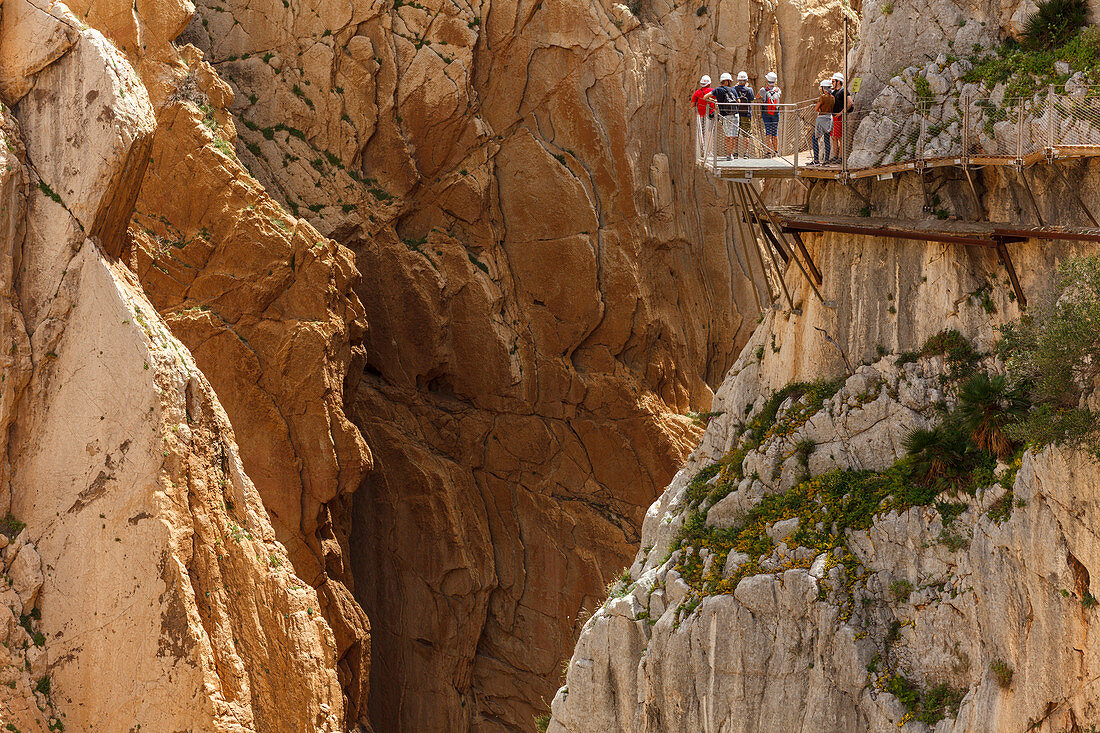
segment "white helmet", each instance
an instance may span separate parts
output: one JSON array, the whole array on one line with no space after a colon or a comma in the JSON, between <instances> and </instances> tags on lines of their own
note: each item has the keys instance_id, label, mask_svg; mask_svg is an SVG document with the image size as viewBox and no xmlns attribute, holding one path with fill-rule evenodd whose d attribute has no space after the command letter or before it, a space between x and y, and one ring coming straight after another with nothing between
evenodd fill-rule
<instances>
[{"instance_id":1,"label":"white helmet","mask_svg":"<svg viewBox=\"0 0 1100 733\"><path fill-rule=\"evenodd\" d=\"M774 84L777 80L777 74L774 72L768 72L765 77L767 81Z\"/></svg>"},{"instance_id":2,"label":"white helmet","mask_svg":"<svg viewBox=\"0 0 1100 733\"><path fill-rule=\"evenodd\" d=\"M700 86L709 85L711 84L711 77L708 75L703 75L700 79L699 84Z\"/></svg>"},{"instance_id":3,"label":"white helmet","mask_svg":"<svg viewBox=\"0 0 1100 733\"><path fill-rule=\"evenodd\" d=\"M720 82L733 81L733 78L731 74L727 72L723 72L720 77Z\"/></svg>"},{"instance_id":4,"label":"white helmet","mask_svg":"<svg viewBox=\"0 0 1100 733\"><path fill-rule=\"evenodd\" d=\"M829 79L823 79L820 84L820 88L825 89L827 89L831 87L831 80Z\"/></svg>"},{"instance_id":5,"label":"white helmet","mask_svg":"<svg viewBox=\"0 0 1100 733\"><path fill-rule=\"evenodd\" d=\"M831 79L839 82L843 84L844 82L844 76L841 72L837 72L832 75Z\"/></svg>"},{"instance_id":6,"label":"white helmet","mask_svg":"<svg viewBox=\"0 0 1100 733\"><path fill-rule=\"evenodd\" d=\"M742 71L738 73L737 78L738 81L746 81L748 80L748 76L746 72Z\"/></svg>"}]
</instances>

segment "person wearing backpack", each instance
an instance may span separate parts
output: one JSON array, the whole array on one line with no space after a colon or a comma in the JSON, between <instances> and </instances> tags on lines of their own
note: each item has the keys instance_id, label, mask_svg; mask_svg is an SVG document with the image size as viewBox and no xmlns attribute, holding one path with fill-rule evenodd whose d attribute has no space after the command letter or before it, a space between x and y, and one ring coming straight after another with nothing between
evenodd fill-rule
<instances>
[{"instance_id":1,"label":"person wearing backpack","mask_svg":"<svg viewBox=\"0 0 1100 733\"><path fill-rule=\"evenodd\" d=\"M697 158L704 158L710 149L708 142L713 132L714 104L704 101L704 97L712 91L711 78L704 74L700 79L698 88L691 97L691 103L696 111L696 138L698 142Z\"/></svg>"},{"instance_id":2,"label":"person wearing backpack","mask_svg":"<svg viewBox=\"0 0 1100 733\"><path fill-rule=\"evenodd\" d=\"M782 91L777 85L777 73L770 72L765 75L766 85L760 89L758 97L763 105L762 118L766 144L770 147L773 156L778 150L777 138L779 119L779 105Z\"/></svg>"},{"instance_id":3,"label":"person wearing backpack","mask_svg":"<svg viewBox=\"0 0 1100 733\"><path fill-rule=\"evenodd\" d=\"M830 159L830 137L833 125L833 112L835 100L831 92L832 81L827 79L820 82L820 94L815 109L816 117L812 137L813 161L810 165L818 165L828 163ZM819 139L823 141L824 157L819 157Z\"/></svg>"},{"instance_id":4,"label":"person wearing backpack","mask_svg":"<svg viewBox=\"0 0 1100 733\"><path fill-rule=\"evenodd\" d=\"M734 149L739 133L739 119L736 102L738 98L732 85L733 79L732 75L727 72L722 74L720 78L720 86L715 88L702 98L707 102L716 103L718 117L726 140L726 159L731 160L734 156Z\"/></svg>"},{"instance_id":5,"label":"person wearing backpack","mask_svg":"<svg viewBox=\"0 0 1100 733\"><path fill-rule=\"evenodd\" d=\"M737 85L733 89L738 101L736 108L739 124L739 131L744 134L738 136L735 142L735 151L736 157L742 157L742 147L743 149L743 157L750 157L751 109L751 103L756 99L752 88L748 83L748 74L742 70L737 77Z\"/></svg>"}]
</instances>

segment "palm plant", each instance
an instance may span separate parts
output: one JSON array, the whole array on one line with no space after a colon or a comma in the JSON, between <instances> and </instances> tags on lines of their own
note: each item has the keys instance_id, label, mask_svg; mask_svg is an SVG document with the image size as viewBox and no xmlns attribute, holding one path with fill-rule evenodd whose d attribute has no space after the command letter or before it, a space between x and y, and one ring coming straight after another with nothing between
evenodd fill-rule
<instances>
[{"instance_id":1,"label":"palm plant","mask_svg":"<svg viewBox=\"0 0 1100 733\"><path fill-rule=\"evenodd\" d=\"M969 464L965 437L951 425L940 425L929 429L918 429L911 432L903 442L909 457L915 479L925 485L941 481L956 489L965 484Z\"/></svg>"},{"instance_id":2,"label":"palm plant","mask_svg":"<svg viewBox=\"0 0 1100 733\"><path fill-rule=\"evenodd\" d=\"M1038 3L1037 9L1026 21L1023 34L1025 45L1034 50L1050 49L1064 44L1079 28L1087 23L1089 8L1087 0L1046 0Z\"/></svg>"},{"instance_id":3,"label":"palm plant","mask_svg":"<svg viewBox=\"0 0 1100 733\"><path fill-rule=\"evenodd\" d=\"M978 448L989 452L1002 459L1010 456L1017 445L1005 430L1007 426L1019 420L1026 412L1028 404L1020 389L1009 387L1005 375L990 376L984 373L977 373L960 386L957 416L961 428Z\"/></svg>"}]
</instances>

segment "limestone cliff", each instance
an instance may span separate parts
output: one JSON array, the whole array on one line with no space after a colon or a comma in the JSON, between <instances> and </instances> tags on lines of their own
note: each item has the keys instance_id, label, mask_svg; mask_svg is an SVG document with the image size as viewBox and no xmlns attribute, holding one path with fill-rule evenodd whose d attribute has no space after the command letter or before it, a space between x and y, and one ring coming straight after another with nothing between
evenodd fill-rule
<instances>
[{"instance_id":1,"label":"limestone cliff","mask_svg":"<svg viewBox=\"0 0 1100 733\"><path fill-rule=\"evenodd\" d=\"M232 428L213 391L186 348L172 336L130 271L108 255L120 249L157 124L150 99L135 69L111 41L56 2L49 10L6 2L0 26L5 84L0 175L3 218L2 267L4 366L0 422L5 435L0 503L4 518L5 572L18 601L5 589L4 636L16 665L25 664L26 676L6 670L2 701L7 726L32 730L343 730L343 696L336 672L336 643L313 589L295 575L285 549L277 540L255 487L243 470Z\"/></svg>"},{"instance_id":2,"label":"limestone cliff","mask_svg":"<svg viewBox=\"0 0 1100 733\"><path fill-rule=\"evenodd\" d=\"M1054 448L1024 453L1021 464L991 466L974 497L945 495L913 505L882 489L910 431L936 423L953 403L952 364L921 345L944 328L956 329L982 353L993 347L996 326L1020 316L1003 267L990 249L826 233L807 237L807 244L824 276L821 302L793 268L788 275L799 312L771 312L760 325L715 395L715 413L700 446L647 515L636 560L611 589L611 599L587 622L554 705L550 731L839 730L1078 730L1097 720L1096 649L1088 640L1095 573L1093 522L1100 469L1087 455ZM924 184L954 213L1030 223L1030 209L1015 170L985 170L976 174L977 203L964 180L947 173L929 174ZM1072 184L1091 208L1100 202L1095 163L1061 163L1070 185L1047 167L1028 172L1045 222L1082 225L1080 208L1066 206ZM1069 244L1031 241L1010 246L1026 294L1036 300L1048 291L1058 262L1086 250ZM910 175L859 186L880 216L928 217L921 179ZM855 214L865 203L839 185L815 186L808 201L811 211ZM786 400L780 390L790 383L846 377L840 348L857 368L845 381L799 388ZM716 551L731 535L760 552ZM867 514L847 501L871 500ZM1000 368L987 356L982 369Z\"/></svg>"},{"instance_id":3,"label":"limestone cliff","mask_svg":"<svg viewBox=\"0 0 1100 733\"><path fill-rule=\"evenodd\" d=\"M152 638L161 613L177 656L201 671L181 677L167 656L130 655L169 705L156 727L324 730L374 724L378 730L525 729L553 688L584 608L597 604L609 573L633 552L644 511L698 438L697 424L680 413L704 407L755 320L752 268L725 239L724 196L692 168L688 96L700 72L745 68L757 79L775 67L795 100L840 56L839 13L836 3L533 3L234 3L120 2L5 0L0 21L0 93L14 111L9 138L20 151L4 226L11 285L2 318L14 339L1 389L0 424L9 436L4 478L13 511L47 565L40 619L65 703L55 710L81 728L145 719L113 686L93 690L86 673L112 651ZM80 573L80 593L115 586L141 554L168 559L129 578L140 597L149 614L124 625L125 594L91 609L116 625L86 641L50 574L75 583L71 548L111 529L108 578ZM81 367L93 354L59 348L81 337L179 359L143 358L141 371ZM123 470L122 437L128 429L174 436L158 454L153 443L127 445L133 471L172 459L152 497L183 513L140 503L149 486ZM88 426L77 393L111 400L122 384L130 401ZM90 464L43 437L77 427ZM165 531L128 539L121 529L141 528L145 513ZM74 477L61 488L51 472L60 455ZM232 594L271 575L254 599ZM279 652L252 643L265 635L282 645ZM218 507L224 481L240 490ZM256 563L220 567L242 552ZM70 523L49 519L73 508ZM200 692L179 693L201 677ZM42 664L31 643L27 663Z\"/></svg>"},{"instance_id":4,"label":"limestone cliff","mask_svg":"<svg viewBox=\"0 0 1100 733\"><path fill-rule=\"evenodd\" d=\"M358 275L350 253L274 203L236 158L234 125L227 109L233 93L194 48L172 44L194 13L190 2L157 2L133 10L124 3L73 3L72 9L82 22L43 24L44 10L28 0L8 0L3 18L3 89L10 103L19 99L25 126L51 134L30 157L37 170L71 140L59 136L72 126L94 146L108 140L119 123L117 113L141 98L145 117L116 179L86 180L83 190L72 189L68 173L97 174L99 169L82 161L98 152L85 147L72 153L49 190L76 212L89 205L83 198L107 190L103 212L90 212L86 228L110 257L121 257L174 337L181 340L217 393L233 425L245 471L254 481L269 520L299 574L319 595L318 611L332 626L350 721L357 721L369 685L369 622L352 595L346 543L349 509L344 503L370 465L370 453L359 431L344 414L345 379L351 389L362 363L363 308L353 291ZM85 73L79 82L86 104L105 103L104 111L84 130L76 121L42 122L58 115L58 80L41 70L73 43L73 33L91 26L101 32L113 66L125 62L132 70L125 89L106 104L98 78Z\"/></svg>"}]
</instances>

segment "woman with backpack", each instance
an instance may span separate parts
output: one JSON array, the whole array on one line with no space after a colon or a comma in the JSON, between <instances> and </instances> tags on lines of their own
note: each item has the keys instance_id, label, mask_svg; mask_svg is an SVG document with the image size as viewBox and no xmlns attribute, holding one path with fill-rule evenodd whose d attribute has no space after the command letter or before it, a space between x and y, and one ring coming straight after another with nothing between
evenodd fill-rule
<instances>
[{"instance_id":1,"label":"woman with backpack","mask_svg":"<svg viewBox=\"0 0 1100 733\"><path fill-rule=\"evenodd\" d=\"M758 96L763 107L762 118L764 128L765 142L771 150L773 155L778 151L777 138L779 119L779 105L782 91L777 85L777 74L771 71L765 75L766 85L760 89Z\"/></svg>"}]
</instances>

